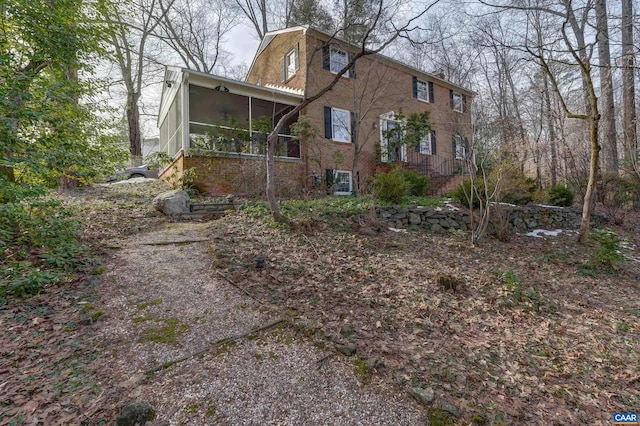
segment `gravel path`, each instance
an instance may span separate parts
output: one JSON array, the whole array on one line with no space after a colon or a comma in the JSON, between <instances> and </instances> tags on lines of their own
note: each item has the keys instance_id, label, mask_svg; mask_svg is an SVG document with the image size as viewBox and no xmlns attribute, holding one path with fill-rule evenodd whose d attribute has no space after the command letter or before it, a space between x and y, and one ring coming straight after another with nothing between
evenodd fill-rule
<instances>
[{"instance_id":1,"label":"gravel path","mask_svg":"<svg viewBox=\"0 0 640 426\"><path fill-rule=\"evenodd\" d=\"M332 352L317 347L286 326L276 326L223 345L215 345L221 339L241 334L279 319L278 313L259 304L219 277L211 267L212 259L208 251L218 236L210 234L207 224L169 224L165 229L137 236L115 243L121 247L106 263L100 305L105 311L104 318L96 324L98 331L97 345L106 348L105 381L102 385L122 405L132 400L145 400L157 409L157 419L167 421L172 425L230 424L234 425L424 425L424 414L415 402L380 384L363 385L354 372L353 359L337 355L317 363ZM144 371L199 352L203 352L146 377ZM193 240L207 241L154 245L148 243Z\"/></svg>"}]
</instances>

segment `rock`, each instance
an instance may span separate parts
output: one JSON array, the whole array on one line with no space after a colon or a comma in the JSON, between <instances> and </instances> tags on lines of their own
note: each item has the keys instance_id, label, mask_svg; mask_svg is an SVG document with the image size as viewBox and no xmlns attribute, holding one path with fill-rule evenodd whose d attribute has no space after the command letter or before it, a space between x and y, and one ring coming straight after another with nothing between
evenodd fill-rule
<instances>
[{"instance_id":1,"label":"rock","mask_svg":"<svg viewBox=\"0 0 640 426\"><path fill-rule=\"evenodd\" d=\"M376 231L369 227L363 227L358 229L358 234L366 236L377 236L378 234Z\"/></svg>"},{"instance_id":2,"label":"rock","mask_svg":"<svg viewBox=\"0 0 640 426\"><path fill-rule=\"evenodd\" d=\"M378 359L374 358L370 358L365 361L365 363L369 370L378 370L384 368L384 362Z\"/></svg>"},{"instance_id":3,"label":"rock","mask_svg":"<svg viewBox=\"0 0 640 426\"><path fill-rule=\"evenodd\" d=\"M442 400L437 404L437 408L449 413L456 417L460 417L460 409L454 405L444 400Z\"/></svg>"},{"instance_id":4,"label":"rock","mask_svg":"<svg viewBox=\"0 0 640 426\"><path fill-rule=\"evenodd\" d=\"M431 231L439 233L440 232L444 232L444 228L437 223L434 223L431 227Z\"/></svg>"},{"instance_id":5,"label":"rock","mask_svg":"<svg viewBox=\"0 0 640 426\"><path fill-rule=\"evenodd\" d=\"M431 404L435 397L435 393L434 393L433 389L429 388L414 387L410 389L409 394L416 399L416 400L424 405L428 405Z\"/></svg>"},{"instance_id":6,"label":"rock","mask_svg":"<svg viewBox=\"0 0 640 426\"><path fill-rule=\"evenodd\" d=\"M337 345L336 348L337 351L346 356L354 356L357 350L355 345L353 344L347 344L345 345Z\"/></svg>"},{"instance_id":7,"label":"rock","mask_svg":"<svg viewBox=\"0 0 640 426\"><path fill-rule=\"evenodd\" d=\"M345 324L341 327L340 334L346 337L348 337L352 336L355 332L355 330L351 327Z\"/></svg>"},{"instance_id":8,"label":"rock","mask_svg":"<svg viewBox=\"0 0 640 426\"><path fill-rule=\"evenodd\" d=\"M167 215L186 213L190 213L189 202L189 196L185 191L179 190L172 190L160 194L154 198L153 203L154 210L155 209L162 212Z\"/></svg>"},{"instance_id":9,"label":"rock","mask_svg":"<svg viewBox=\"0 0 640 426\"><path fill-rule=\"evenodd\" d=\"M117 416L115 420L115 426L137 426L145 425L145 423L154 419L155 415L155 409L149 404L145 402L134 401L126 405Z\"/></svg>"},{"instance_id":10,"label":"rock","mask_svg":"<svg viewBox=\"0 0 640 426\"><path fill-rule=\"evenodd\" d=\"M414 213L409 213L409 224L413 225L417 225L421 223L421 219L419 215Z\"/></svg>"}]
</instances>

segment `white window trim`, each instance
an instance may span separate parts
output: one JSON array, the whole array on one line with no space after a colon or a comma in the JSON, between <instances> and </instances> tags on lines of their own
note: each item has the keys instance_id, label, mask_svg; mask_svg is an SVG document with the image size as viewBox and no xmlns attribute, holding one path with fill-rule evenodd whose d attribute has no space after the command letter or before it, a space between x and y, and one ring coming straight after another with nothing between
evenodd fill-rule
<instances>
[{"instance_id":1,"label":"white window trim","mask_svg":"<svg viewBox=\"0 0 640 426\"><path fill-rule=\"evenodd\" d=\"M300 67L296 67L296 63L297 61L295 56L296 54L296 50L294 46L285 56L285 82L292 78L296 74ZM292 65L294 69L293 72L290 72Z\"/></svg>"},{"instance_id":2,"label":"white window trim","mask_svg":"<svg viewBox=\"0 0 640 426\"><path fill-rule=\"evenodd\" d=\"M336 142L347 143L351 143L351 112L347 110L331 107L331 130L332 140ZM335 128L337 124L334 118L334 111L337 111L346 113L348 121L346 130L348 135L348 140L337 139L336 136Z\"/></svg>"},{"instance_id":3,"label":"white window trim","mask_svg":"<svg viewBox=\"0 0 640 426\"><path fill-rule=\"evenodd\" d=\"M432 133L430 130L426 132L424 137L420 139L419 146L419 153L425 155L433 155L432 150ZM423 148L427 148L425 149L423 151Z\"/></svg>"},{"instance_id":4,"label":"white window trim","mask_svg":"<svg viewBox=\"0 0 640 426\"><path fill-rule=\"evenodd\" d=\"M422 102L431 103L431 101L429 95L429 83L426 81L422 81L424 80L417 79L416 88L416 99L417 99ZM425 86L425 90L421 91L419 88L420 84L424 84ZM425 94L425 99L420 98L419 94L421 93L421 92Z\"/></svg>"},{"instance_id":5,"label":"white window trim","mask_svg":"<svg viewBox=\"0 0 640 426\"><path fill-rule=\"evenodd\" d=\"M389 147L388 140L385 138L383 133L385 129L385 122L392 122L400 124L402 122L396 119L394 110L386 113L380 115L380 138L381 162L385 163L390 162L389 157ZM400 159L393 160L395 161L407 162L407 144L401 144L400 147Z\"/></svg>"},{"instance_id":6,"label":"white window trim","mask_svg":"<svg viewBox=\"0 0 640 426\"><path fill-rule=\"evenodd\" d=\"M330 72L334 74L338 74L349 62L349 54L345 51L338 48L332 47L330 47L329 52L329 68ZM333 58L332 53L334 52L341 53L345 55L346 61L343 67L335 71L333 69L333 65L334 63L332 59ZM342 74L342 77L349 78L350 76L350 70L347 70L346 72Z\"/></svg>"},{"instance_id":7,"label":"white window trim","mask_svg":"<svg viewBox=\"0 0 640 426\"><path fill-rule=\"evenodd\" d=\"M464 160L466 156L466 148L464 144L464 140L462 136L458 135L455 135L454 138L456 142L454 157L457 160ZM460 153L461 151L462 156L458 155L460 150ZM461 147L459 151L458 147Z\"/></svg>"},{"instance_id":8,"label":"white window trim","mask_svg":"<svg viewBox=\"0 0 640 426\"><path fill-rule=\"evenodd\" d=\"M453 92L453 103L452 107L453 111L460 112L458 113L463 113L464 111L463 99L462 94ZM459 98L459 109L457 108L456 107L456 97Z\"/></svg>"},{"instance_id":9,"label":"white window trim","mask_svg":"<svg viewBox=\"0 0 640 426\"><path fill-rule=\"evenodd\" d=\"M349 190L348 192L342 191L335 191L334 194L337 195L351 195L353 191L353 184L352 173L351 171L341 170L335 170L333 171L334 175L334 184L336 184L338 174L342 173L344 174L348 174L349 184Z\"/></svg>"}]
</instances>

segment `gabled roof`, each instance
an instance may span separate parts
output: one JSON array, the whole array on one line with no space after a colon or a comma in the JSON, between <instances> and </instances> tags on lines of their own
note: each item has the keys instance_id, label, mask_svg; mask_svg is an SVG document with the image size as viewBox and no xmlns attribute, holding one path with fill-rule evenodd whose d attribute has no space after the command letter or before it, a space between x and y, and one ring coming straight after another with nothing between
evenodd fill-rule
<instances>
[{"instance_id":1,"label":"gabled roof","mask_svg":"<svg viewBox=\"0 0 640 426\"><path fill-rule=\"evenodd\" d=\"M335 35L314 27L307 25L296 26L273 31L266 33L257 50L247 75L248 76L251 72L257 58L278 34L300 31L304 33L311 31L323 38L332 39L340 43L359 49L360 47L344 40ZM381 57L386 61L409 70L418 76L422 76L433 81L437 81L445 85L462 91L471 96L476 94L469 89L451 82L432 73L427 72L392 58L381 53L376 53L375 56Z\"/></svg>"}]
</instances>

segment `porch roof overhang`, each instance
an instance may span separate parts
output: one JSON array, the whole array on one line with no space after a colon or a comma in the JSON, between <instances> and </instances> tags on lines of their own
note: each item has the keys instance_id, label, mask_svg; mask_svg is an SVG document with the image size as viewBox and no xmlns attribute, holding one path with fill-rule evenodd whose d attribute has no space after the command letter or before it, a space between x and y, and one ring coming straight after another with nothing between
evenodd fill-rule
<instances>
[{"instance_id":1,"label":"porch roof overhang","mask_svg":"<svg viewBox=\"0 0 640 426\"><path fill-rule=\"evenodd\" d=\"M285 87L269 86L262 86L248 83L224 77L179 67L167 66L165 70L165 78L161 98L161 105L160 112L158 116L158 127L163 117L166 113L165 102L174 95L177 89L176 86L187 84L191 84L212 89L224 90L237 95L255 98L293 106L299 105L302 101L304 97L302 91L297 90Z\"/></svg>"}]
</instances>

